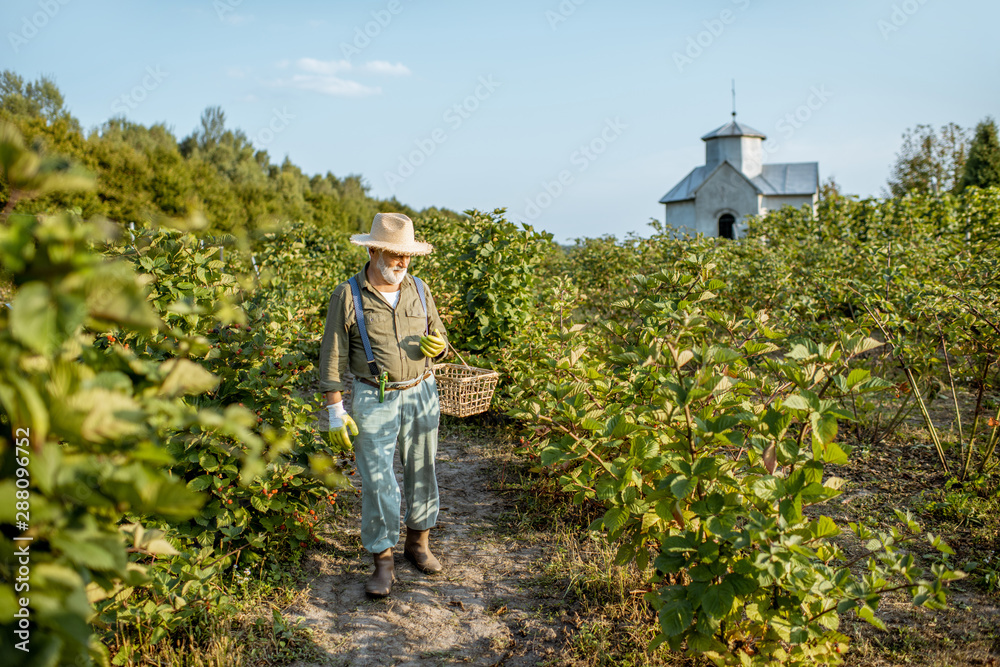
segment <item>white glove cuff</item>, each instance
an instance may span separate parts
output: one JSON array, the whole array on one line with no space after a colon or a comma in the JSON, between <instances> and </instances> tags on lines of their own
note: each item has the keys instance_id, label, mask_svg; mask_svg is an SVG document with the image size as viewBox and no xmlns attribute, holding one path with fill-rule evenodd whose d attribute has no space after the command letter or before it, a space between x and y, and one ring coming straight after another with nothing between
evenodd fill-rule
<instances>
[{"instance_id":1,"label":"white glove cuff","mask_svg":"<svg viewBox=\"0 0 1000 667\"><path fill-rule=\"evenodd\" d=\"M348 413L343 406L343 400L329 405L327 407L331 417L335 418L339 418Z\"/></svg>"}]
</instances>

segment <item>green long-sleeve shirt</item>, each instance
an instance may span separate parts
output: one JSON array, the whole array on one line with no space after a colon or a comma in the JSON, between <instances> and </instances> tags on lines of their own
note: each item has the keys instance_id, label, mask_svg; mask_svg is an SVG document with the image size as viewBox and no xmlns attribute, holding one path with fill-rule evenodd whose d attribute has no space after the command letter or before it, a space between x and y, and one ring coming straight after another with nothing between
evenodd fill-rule
<instances>
[{"instance_id":1,"label":"green long-sleeve shirt","mask_svg":"<svg viewBox=\"0 0 1000 667\"><path fill-rule=\"evenodd\" d=\"M394 309L382 294L371 285L367 278L368 262L356 276L360 288L366 327L376 363L380 371L387 371L389 382L401 382L415 379L424 373L428 363L420 350L419 340L425 333L425 316L413 278L408 274L401 283L399 300ZM354 376L374 380L368 366L357 322L349 283L345 281L336 287L329 301L324 332L321 345L319 388L320 392L341 391L345 389L344 378L348 368ZM429 289L425 283L425 293L431 333L435 330L447 341L447 333L438 313Z\"/></svg>"}]
</instances>

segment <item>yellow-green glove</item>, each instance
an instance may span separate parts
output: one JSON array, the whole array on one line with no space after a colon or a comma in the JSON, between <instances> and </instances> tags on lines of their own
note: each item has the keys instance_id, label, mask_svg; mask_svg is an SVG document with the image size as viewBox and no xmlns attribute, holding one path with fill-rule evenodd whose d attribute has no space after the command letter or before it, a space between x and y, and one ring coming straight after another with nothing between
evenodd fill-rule
<instances>
[{"instance_id":1,"label":"yellow-green glove","mask_svg":"<svg viewBox=\"0 0 1000 667\"><path fill-rule=\"evenodd\" d=\"M351 446L351 442L350 435L358 436L359 430L355 422L343 408L343 401L327 406L329 417L329 428L331 440L336 444L348 450Z\"/></svg>"},{"instance_id":2,"label":"yellow-green glove","mask_svg":"<svg viewBox=\"0 0 1000 667\"><path fill-rule=\"evenodd\" d=\"M439 334L436 328L433 334L420 337L420 347L421 351L425 357L438 357L446 348L446 342Z\"/></svg>"}]
</instances>

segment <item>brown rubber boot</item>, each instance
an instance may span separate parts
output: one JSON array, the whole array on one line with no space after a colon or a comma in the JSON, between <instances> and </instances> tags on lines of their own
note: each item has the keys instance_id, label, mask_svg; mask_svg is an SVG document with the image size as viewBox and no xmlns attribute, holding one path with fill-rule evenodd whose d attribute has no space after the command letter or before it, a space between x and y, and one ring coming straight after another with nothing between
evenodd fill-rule
<instances>
[{"instance_id":1,"label":"brown rubber boot","mask_svg":"<svg viewBox=\"0 0 1000 667\"><path fill-rule=\"evenodd\" d=\"M405 558L413 564L417 569L426 574L436 574L441 572L443 568L438 560L431 552L429 548L429 529L420 531L407 527L404 551Z\"/></svg>"},{"instance_id":2,"label":"brown rubber boot","mask_svg":"<svg viewBox=\"0 0 1000 667\"><path fill-rule=\"evenodd\" d=\"M368 597L375 598L382 598L386 597L390 594L393 581L394 581L394 562L392 549L390 548L380 553L373 554L375 569L373 574L370 579L366 582L365 588L365 592Z\"/></svg>"}]
</instances>

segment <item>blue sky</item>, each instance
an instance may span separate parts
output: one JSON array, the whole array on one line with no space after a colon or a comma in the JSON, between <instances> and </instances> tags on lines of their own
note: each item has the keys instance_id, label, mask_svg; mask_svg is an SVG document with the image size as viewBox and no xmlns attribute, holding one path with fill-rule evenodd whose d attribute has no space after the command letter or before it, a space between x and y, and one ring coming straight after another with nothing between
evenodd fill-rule
<instances>
[{"instance_id":1,"label":"blue sky","mask_svg":"<svg viewBox=\"0 0 1000 667\"><path fill-rule=\"evenodd\" d=\"M1000 116L1000 51L994 44L1000 4L983 1L877 0L807 3L724 0L673 2L588 0L480 2L389 0L347 2L235 0L5 0L0 9L0 68L10 68L30 80L46 73L58 83L73 114L89 129L118 114L145 124L165 122L180 139L193 131L205 107L222 105L229 126L241 128L277 162L287 156L308 173L362 174L377 197L393 196L417 209L435 204L457 210L507 207L510 218L553 232L559 242L581 236L649 234L648 219L664 217L658 199L705 157L700 136L730 120L730 80L736 79L738 119L769 136L767 162L819 161L821 179L833 176L851 194L879 195L905 129L920 123L973 125L987 115Z\"/></svg>"}]
</instances>

